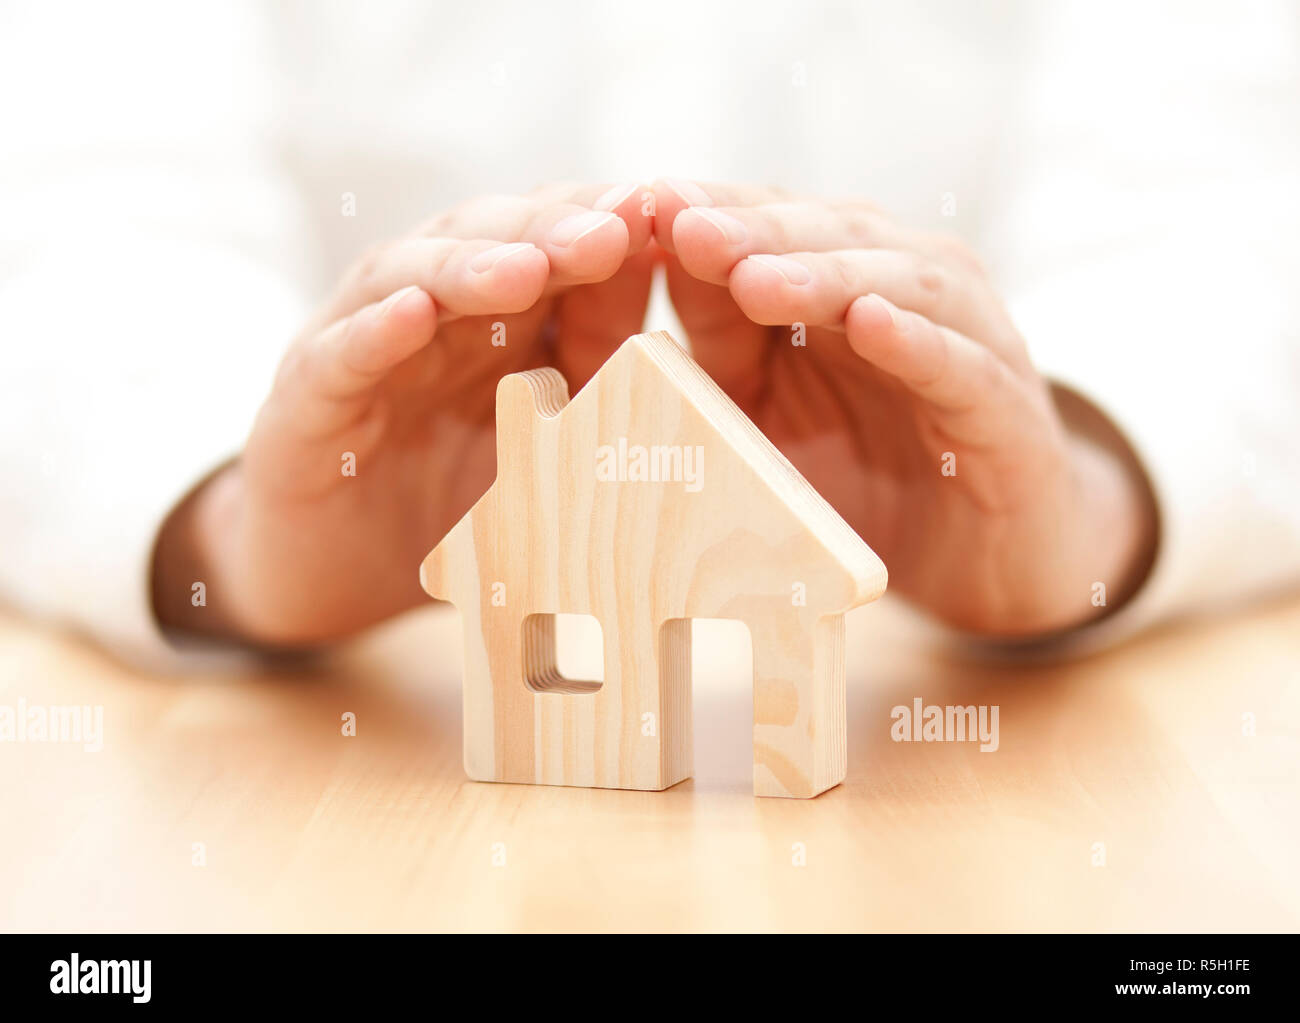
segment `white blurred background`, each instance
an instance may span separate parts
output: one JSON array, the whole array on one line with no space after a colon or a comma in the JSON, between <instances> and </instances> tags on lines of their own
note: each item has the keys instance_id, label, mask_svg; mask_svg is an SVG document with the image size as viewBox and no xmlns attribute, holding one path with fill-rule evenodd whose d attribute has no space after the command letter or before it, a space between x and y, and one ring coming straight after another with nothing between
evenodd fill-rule
<instances>
[{"instance_id":1,"label":"white blurred background","mask_svg":"<svg viewBox=\"0 0 1300 1023\"><path fill-rule=\"evenodd\" d=\"M800 193L866 196L909 225L961 234L984 256L1043 370L1085 392L1119 421L1195 525L1166 535L1196 554L1177 586L1195 593L1228 557L1265 566L1241 584L1256 588L1292 518L1294 409L1300 377L1296 283L1300 276L1300 9L1294 3L810 2L479 3L0 4L0 472L8 492L0 510L0 591L23 606L91 622L113 603L163 515L196 479L238 449L285 345L343 268L370 243L409 231L443 206L482 192L525 190L553 178L620 182L664 175L773 183ZM1248 506L1255 520L1217 554L1212 543ZM647 326L673 326L661 295ZM85 564L101 566L104 586L86 580ZM1242 491L1243 462L1259 468Z\"/></svg>"}]
</instances>

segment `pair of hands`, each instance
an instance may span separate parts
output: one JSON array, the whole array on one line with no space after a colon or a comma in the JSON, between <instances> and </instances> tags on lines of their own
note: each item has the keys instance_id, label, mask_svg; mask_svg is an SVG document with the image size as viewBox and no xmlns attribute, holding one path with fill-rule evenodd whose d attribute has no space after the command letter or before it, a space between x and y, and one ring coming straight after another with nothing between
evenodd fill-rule
<instances>
[{"instance_id":1,"label":"pair of hands","mask_svg":"<svg viewBox=\"0 0 1300 1023\"><path fill-rule=\"evenodd\" d=\"M406 238L373 248L355 265L289 349L240 458L198 487L171 516L159 536L153 578L155 610L165 625L274 647L330 642L426 601L415 571L424 555L490 485L495 470L494 394L500 376L546 364L559 367L575 393L627 336L640 332L655 267L661 264L695 358L886 562L893 587L946 623L990 635L1035 635L1079 624L1105 611L1092 599L1102 581L1112 608L1142 580L1154 545L1154 511L1145 483L1118 435L1083 403L1056 403L976 258L957 240L905 229L865 202L829 203L760 187L661 180L652 185L552 185L528 195L479 197L441 214ZM191 606L191 585L206 582L207 606Z\"/></svg>"}]
</instances>

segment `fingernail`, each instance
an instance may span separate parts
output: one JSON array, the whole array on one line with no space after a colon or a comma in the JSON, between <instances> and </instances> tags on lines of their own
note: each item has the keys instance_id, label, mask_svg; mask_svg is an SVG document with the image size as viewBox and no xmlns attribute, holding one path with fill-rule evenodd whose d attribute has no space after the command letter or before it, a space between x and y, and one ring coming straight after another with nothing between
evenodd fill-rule
<instances>
[{"instance_id":1,"label":"fingernail","mask_svg":"<svg viewBox=\"0 0 1300 1023\"><path fill-rule=\"evenodd\" d=\"M593 205L594 210L610 211L614 210L629 198L636 190L638 186L636 182L628 184L616 185L603 194Z\"/></svg>"},{"instance_id":2,"label":"fingernail","mask_svg":"<svg viewBox=\"0 0 1300 1023\"><path fill-rule=\"evenodd\" d=\"M518 242L499 245L481 252L472 259L469 264L470 270L477 273L483 273L492 269L504 261L509 259L518 254L536 248L531 243L523 242Z\"/></svg>"},{"instance_id":3,"label":"fingernail","mask_svg":"<svg viewBox=\"0 0 1300 1023\"><path fill-rule=\"evenodd\" d=\"M607 212L586 211L567 217L556 224L548 237L549 242L557 246L566 247L574 244L590 233L609 223L618 219L614 214Z\"/></svg>"},{"instance_id":4,"label":"fingernail","mask_svg":"<svg viewBox=\"0 0 1300 1023\"><path fill-rule=\"evenodd\" d=\"M673 178L663 178L663 183L689 206L712 206L712 201L706 192L701 187L694 183L686 180Z\"/></svg>"},{"instance_id":5,"label":"fingernail","mask_svg":"<svg viewBox=\"0 0 1300 1023\"><path fill-rule=\"evenodd\" d=\"M683 215L691 214L702 218L712 225L721 235L724 241L733 245L745 241L748 237L748 230L742 222L733 216L714 209L701 207L694 207L683 212Z\"/></svg>"},{"instance_id":6,"label":"fingernail","mask_svg":"<svg viewBox=\"0 0 1300 1023\"><path fill-rule=\"evenodd\" d=\"M412 285L401 289L388 297L381 304L379 308L380 315L386 315L398 306L408 297L414 293L421 290L418 286Z\"/></svg>"},{"instance_id":7,"label":"fingernail","mask_svg":"<svg viewBox=\"0 0 1300 1023\"><path fill-rule=\"evenodd\" d=\"M761 254L748 256L747 259L777 272L791 285L803 285L809 283L812 279L809 271L804 265L793 259L777 255Z\"/></svg>"},{"instance_id":8,"label":"fingernail","mask_svg":"<svg viewBox=\"0 0 1300 1023\"><path fill-rule=\"evenodd\" d=\"M889 318L892 327L897 330L900 326L900 321L897 314L898 310L894 305L879 295L874 293L870 293L865 297L869 300L872 300L885 311Z\"/></svg>"}]
</instances>

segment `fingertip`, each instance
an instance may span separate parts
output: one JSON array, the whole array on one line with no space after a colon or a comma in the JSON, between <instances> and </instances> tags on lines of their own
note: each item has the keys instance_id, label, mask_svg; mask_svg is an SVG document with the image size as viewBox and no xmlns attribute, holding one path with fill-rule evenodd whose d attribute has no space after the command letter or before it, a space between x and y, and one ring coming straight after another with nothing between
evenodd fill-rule
<instances>
[{"instance_id":1,"label":"fingertip","mask_svg":"<svg viewBox=\"0 0 1300 1023\"><path fill-rule=\"evenodd\" d=\"M756 254L740 260L731 271L728 286L737 303L749 318L764 325L779 325L812 319L809 314L810 293L804 286L811 281L811 274L803 265L787 257Z\"/></svg>"},{"instance_id":2,"label":"fingertip","mask_svg":"<svg viewBox=\"0 0 1300 1023\"><path fill-rule=\"evenodd\" d=\"M905 319L899 308L878 294L871 293L853 300L845 316L845 331L850 348L861 357L876 364L893 365L897 357L906 350L904 341Z\"/></svg>"},{"instance_id":3,"label":"fingertip","mask_svg":"<svg viewBox=\"0 0 1300 1023\"><path fill-rule=\"evenodd\" d=\"M598 211L617 212L635 195L639 187L638 182L616 184L600 196L593 204L593 209Z\"/></svg>"},{"instance_id":4,"label":"fingertip","mask_svg":"<svg viewBox=\"0 0 1300 1023\"><path fill-rule=\"evenodd\" d=\"M436 305L432 297L418 285L411 285L397 291L381 302L377 311L379 318L391 324L400 325L416 324L436 319Z\"/></svg>"},{"instance_id":5,"label":"fingertip","mask_svg":"<svg viewBox=\"0 0 1300 1023\"><path fill-rule=\"evenodd\" d=\"M613 186L593 204L593 210L613 213L621 219L627 228L629 237L629 252L635 253L643 249L653 236L654 226L654 210L653 193L649 187L642 182L633 182Z\"/></svg>"},{"instance_id":6,"label":"fingertip","mask_svg":"<svg viewBox=\"0 0 1300 1023\"><path fill-rule=\"evenodd\" d=\"M665 189L671 193L684 206L712 206L712 200L706 191L696 182L680 178L667 177L660 179Z\"/></svg>"},{"instance_id":7,"label":"fingertip","mask_svg":"<svg viewBox=\"0 0 1300 1023\"><path fill-rule=\"evenodd\" d=\"M691 207L682 211L676 218L673 228L675 253L689 271L702 279L718 284L724 284L743 251L742 247L749 237L748 229L739 219L712 208Z\"/></svg>"},{"instance_id":8,"label":"fingertip","mask_svg":"<svg viewBox=\"0 0 1300 1023\"><path fill-rule=\"evenodd\" d=\"M479 252L469 260L468 267L471 272L484 275L507 272L513 267L523 266L527 267L529 263L534 262L533 253L539 254L546 258L531 242L514 242L509 243L493 245Z\"/></svg>"},{"instance_id":9,"label":"fingertip","mask_svg":"<svg viewBox=\"0 0 1300 1023\"><path fill-rule=\"evenodd\" d=\"M850 307L848 315L853 321L855 325L866 331L875 333L897 329L899 324L899 310L891 303L876 293L869 293L854 300Z\"/></svg>"},{"instance_id":10,"label":"fingertip","mask_svg":"<svg viewBox=\"0 0 1300 1023\"><path fill-rule=\"evenodd\" d=\"M365 373L382 372L422 347L433 337L437 326L437 308L434 299L419 286L413 285L401 289L379 303L360 311L348 320L340 321L343 330L340 336L348 365Z\"/></svg>"},{"instance_id":11,"label":"fingertip","mask_svg":"<svg viewBox=\"0 0 1300 1023\"><path fill-rule=\"evenodd\" d=\"M547 238L546 255L552 268L565 283L589 283L605 280L618 270L629 252L631 238L628 226L620 216L609 212L588 210L564 218L553 227Z\"/></svg>"},{"instance_id":12,"label":"fingertip","mask_svg":"<svg viewBox=\"0 0 1300 1023\"><path fill-rule=\"evenodd\" d=\"M746 241L749 236L748 228L741 220L725 212L707 207L691 207L682 211L674 226L674 237L679 246L685 241L716 247L721 246L736 246Z\"/></svg>"},{"instance_id":13,"label":"fingertip","mask_svg":"<svg viewBox=\"0 0 1300 1023\"><path fill-rule=\"evenodd\" d=\"M761 280L766 279L769 283L792 287L800 287L810 284L813 278L811 270L800 261L789 256L763 253L749 255L743 265Z\"/></svg>"},{"instance_id":14,"label":"fingertip","mask_svg":"<svg viewBox=\"0 0 1300 1023\"><path fill-rule=\"evenodd\" d=\"M472 288L481 298L513 306L499 311L512 312L527 308L541 295L550 272L550 262L546 254L538 247L527 241L495 246L480 253L470 261L468 277Z\"/></svg>"},{"instance_id":15,"label":"fingertip","mask_svg":"<svg viewBox=\"0 0 1300 1023\"><path fill-rule=\"evenodd\" d=\"M655 199L654 218L654 235L659 244L669 252L676 252L674 236L675 223L681 212L695 206L712 206L712 201L700 186L683 179L662 177L655 180L652 186Z\"/></svg>"},{"instance_id":16,"label":"fingertip","mask_svg":"<svg viewBox=\"0 0 1300 1023\"><path fill-rule=\"evenodd\" d=\"M560 220L551 228L546 240L549 246L556 249L573 249L603 242L607 245L619 232L626 241L627 227L622 218L611 212L596 210L584 210L569 215Z\"/></svg>"}]
</instances>

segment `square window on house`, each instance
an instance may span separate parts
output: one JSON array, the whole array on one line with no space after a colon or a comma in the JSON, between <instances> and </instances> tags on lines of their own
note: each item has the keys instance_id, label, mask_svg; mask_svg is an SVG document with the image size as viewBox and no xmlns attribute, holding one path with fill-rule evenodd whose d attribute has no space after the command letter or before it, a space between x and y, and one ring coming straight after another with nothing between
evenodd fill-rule
<instances>
[{"instance_id":1,"label":"square window on house","mask_svg":"<svg viewBox=\"0 0 1300 1023\"><path fill-rule=\"evenodd\" d=\"M531 690L542 693L590 694L599 691L604 681L604 653L603 634L599 621L591 614L539 613L526 616L523 623L524 680Z\"/></svg>"}]
</instances>

